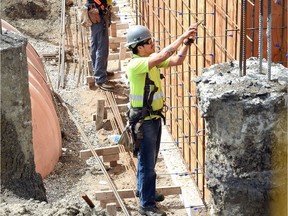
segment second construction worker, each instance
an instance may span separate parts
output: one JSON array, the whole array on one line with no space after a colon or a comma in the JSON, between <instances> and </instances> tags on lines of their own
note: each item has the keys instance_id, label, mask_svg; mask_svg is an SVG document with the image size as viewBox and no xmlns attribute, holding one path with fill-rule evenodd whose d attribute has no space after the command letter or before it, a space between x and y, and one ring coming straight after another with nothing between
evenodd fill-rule
<instances>
[{"instance_id":1,"label":"second construction worker","mask_svg":"<svg viewBox=\"0 0 288 216\"><path fill-rule=\"evenodd\" d=\"M127 42L126 46L133 52L133 56L127 67L127 72L130 88L130 105L129 120L131 127L133 136L136 143L133 150L134 156L138 156L136 196L139 196L140 202L139 212L141 215L156 216L163 216L167 214L156 207L156 202L164 200L164 196L156 192L156 176L155 167L160 147L161 131L161 118L165 119L162 113L164 105L164 99L161 84L161 78L159 68L165 68L182 64L187 54L188 49L193 42L197 32L198 24L192 24L188 29L171 44L158 53L155 53L155 46L150 32L146 27L139 25L134 26L127 30ZM177 51L177 55L173 54Z\"/></svg>"},{"instance_id":2,"label":"second construction worker","mask_svg":"<svg viewBox=\"0 0 288 216\"><path fill-rule=\"evenodd\" d=\"M99 87L100 89L105 90L109 90L114 87L108 82L107 76L111 73L107 72L109 49L109 39L108 30L111 20L109 20L110 17L112 0L87 0L86 6L88 10L89 17L92 23L91 30L91 43L90 52L95 82Z\"/></svg>"}]
</instances>

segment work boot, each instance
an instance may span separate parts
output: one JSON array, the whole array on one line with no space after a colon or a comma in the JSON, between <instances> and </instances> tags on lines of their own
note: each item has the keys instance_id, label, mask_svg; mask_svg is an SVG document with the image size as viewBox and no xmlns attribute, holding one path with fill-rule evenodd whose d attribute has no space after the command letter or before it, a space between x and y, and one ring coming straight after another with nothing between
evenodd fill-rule
<instances>
[{"instance_id":1,"label":"work boot","mask_svg":"<svg viewBox=\"0 0 288 216\"><path fill-rule=\"evenodd\" d=\"M166 213L165 212L160 210L155 206L156 207L141 207L139 208L139 212L141 215L152 216L166 216Z\"/></svg>"},{"instance_id":2,"label":"work boot","mask_svg":"<svg viewBox=\"0 0 288 216\"><path fill-rule=\"evenodd\" d=\"M98 83L96 84L100 87L99 88L105 91L109 91L113 90L114 86L113 86L109 83L106 81L106 82L99 84Z\"/></svg>"},{"instance_id":3,"label":"work boot","mask_svg":"<svg viewBox=\"0 0 288 216\"><path fill-rule=\"evenodd\" d=\"M165 198L163 194L159 193L156 191L155 196L155 200L156 202L160 202L164 200ZM137 197L139 197L139 192L140 191L136 190L135 195Z\"/></svg>"},{"instance_id":4,"label":"work boot","mask_svg":"<svg viewBox=\"0 0 288 216\"><path fill-rule=\"evenodd\" d=\"M112 71L108 71L106 72L107 76L114 76L114 72Z\"/></svg>"}]
</instances>

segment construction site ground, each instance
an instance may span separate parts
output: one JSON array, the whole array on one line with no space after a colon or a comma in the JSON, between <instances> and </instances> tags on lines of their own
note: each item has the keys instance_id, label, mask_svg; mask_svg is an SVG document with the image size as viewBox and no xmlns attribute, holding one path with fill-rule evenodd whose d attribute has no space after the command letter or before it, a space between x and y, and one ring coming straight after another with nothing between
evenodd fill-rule
<instances>
[{"instance_id":1,"label":"construction site ground","mask_svg":"<svg viewBox=\"0 0 288 216\"><path fill-rule=\"evenodd\" d=\"M77 123L73 120L67 111L56 97L55 101L63 138L62 155L55 169L44 181L48 203L22 199L14 196L11 192L5 190L1 196L0 215L107 215L107 211L95 197L96 191L111 190L107 180L101 170L99 165L93 157L87 160L83 160L79 156L81 150L88 149L87 143L79 131L78 124L92 145L96 148L115 146L108 137L115 134L109 121L104 120L103 128L97 131L92 117L96 112L97 100L105 98L105 93L96 86L89 88L86 82L85 76L79 76L79 64L73 60L73 52L72 57L65 63L65 88L58 87L59 75L59 62L57 57L43 58L46 71L49 78L52 91L60 96L71 112ZM172 175L178 172L186 172L185 167L179 157L179 153L171 141L168 133L165 129L163 135L166 142L162 146L156 168L158 174L157 179L157 187L178 186L179 178L186 189L186 196L177 194L166 196L164 201L157 205L169 215L181 216L186 215L206 215L206 211L201 202L196 189L192 189L193 184L191 176ZM51 0L48 4L51 12L44 18L35 19L31 17L22 18L17 15L4 13L3 18L23 33L41 56L45 54L58 53L59 49L61 1ZM109 163L105 163L106 170L118 189L135 189L135 176L126 170L128 153L119 153L120 158L117 162L117 166L111 167ZM129 91L124 71L117 71L115 75L109 78L114 85L116 90L114 93L117 104L127 104ZM139 201L137 197L123 199L130 215L138 215L138 209ZM85 192L95 205L95 208L91 209L81 196ZM5 0L1 4L1 12L7 11L11 5L18 5ZM115 68L118 61L109 61L109 68ZM125 215L118 206L116 215ZM28 5L30 1L22 1L18 6ZM128 59L121 62L123 70ZM184 200L194 198L194 202L190 203ZM72 10L73 6L69 5L68 9ZM43 1L35 1L39 5ZM43 8L48 7L43 2ZM122 116L125 123L124 113Z\"/></svg>"}]
</instances>

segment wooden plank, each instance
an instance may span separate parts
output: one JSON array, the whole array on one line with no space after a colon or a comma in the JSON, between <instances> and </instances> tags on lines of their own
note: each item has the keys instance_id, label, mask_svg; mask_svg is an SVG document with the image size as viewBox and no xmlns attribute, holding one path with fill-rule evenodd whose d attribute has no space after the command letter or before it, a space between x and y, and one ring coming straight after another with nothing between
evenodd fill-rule
<instances>
[{"instance_id":1,"label":"wooden plank","mask_svg":"<svg viewBox=\"0 0 288 216\"><path fill-rule=\"evenodd\" d=\"M116 26L116 22L112 22L110 28L111 37L117 37L117 31Z\"/></svg>"},{"instance_id":2,"label":"wooden plank","mask_svg":"<svg viewBox=\"0 0 288 216\"><path fill-rule=\"evenodd\" d=\"M92 87L96 85L95 84L94 76L87 76L86 78L86 82L88 85L90 89Z\"/></svg>"},{"instance_id":3,"label":"wooden plank","mask_svg":"<svg viewBox=\"0 0 288 216\"><path fill-rule=\"evenodd\" d=\"M92 62L90 59L88 62L87 60L87 64L89 75L92 76L94 75L93 69Z\"/></svg>"},{"instance_id":4,"label":"wooden plank","mask_svg":"<svg viewBox=\"0 0 288 216\"><path fill-rule=\"evenodd\" d=\"M118 108L119 112L127 112L128 110L128 105L126 104L117 104L116 107ZM105 110L108 111L106 110L111 109L111 107L109 106L105 106Z\"/></svg>"},{"instance_id":5,"label":"wooden plank","mask_svg":"<svg viewBox=\"0 0 288 216\"><path fill-rule=\"evenodd\" d=\"M108 61L111 60L119 60L119 53L110 53L108 57Z\"/></svg>"},{"instance_id":6,"label":"wooden plank","mask_svg":"<svg viewBox=\"0 0 288 216\"><path fill-rule=\"evenodd\" d=\"M126 52L127 48L125 46L125 42L121 42L120 45L119 59L121 60L125 60L126 56Z\"/></svg>"},{"instance_id":7,"label":"wooden plank","mask_svg":"<svg viewBox=\"0 0 288 216\"><path fill-rule=\"evenodd\" d=\"M95 192L95 196L96 200L103 201L111 201L116 200L116 199L113 192L110 190L106 190L108 191L97 191ZM177 186L170 186L166 187L160 187L156 188L157 191L165 196L170 195L174 195L181 194L181 188ZM133 198L135 197L134 190L130 189L119 189L121 190L117 190L121 198Z\"/></svg>"},{"instance_id":8,"label":"wooden plank","mask_svg":"<svg viewBox=\"0 0 288 216\"><path fill-rule=\"evenodd\" d=\"M103 99L98 99L96 102L96 117L95 121L96 129L97 130L101 129L103 127L104 113L105 100Z\"/></svg>"},{"instance_id":9,"label":"wooden plank","mask_svg":"<svg viewBox=\"0 0 288 216\"><path fill-rule=\"evenodd\" d=\"M40 54L41 58L58 58L58 55L60 55L56 52L52 53L44 53Z\"/></svg>"},{"instance_id":10,"label":"wooden plank","mask_svg":"<svg viewBox=\"0 0 288 216\"><path fill-rule=\"evenodd\" d=\"M117 161L110 161L110 167L116 167L118 165Z\"/></svg>"},{"instance_id":11,"label":"wooden plank","mask_svg":"<svg viewBox=\"0 0 288 216\"><path fill-rule=\"evenodd\" d=\"M119 160L119 153L115 154L107 155L103 155L103 162L110 162Z\"/></svg>"},{"instance_id":12,"label":"wooden plank","mask_svg":"<svg viewBox=\"0 0 288 216\"><path fill-rule=\"evenodd\" d=\"M110 53L108 57L108 60L120 60L120 58L119 53ZM125 60L127 58L131 58L132 57L132 53L130 52L126 52L125 56Z\"/></svg>"},{"instance_id":13,"label":"wooden plank","mask_svg":"<svg viewBox=\"0 0 288 216\"><path fill-rule=\"evenodd\" d=\"M98 148L94 149L96 152L98 156L109 155L113 155L117 153L120 153L119 147L117 146L110 146L108 147ZM92 150L81 150L80 153L80 158L84 159L82 160L87 160L89 157L93 155L91 151Z\"/></svg>"},{"instance_id":14,"label":"wooden plank","mask_svg":"<svg viewBox=\"0 0 288 216\"><path fill-rule=\"evenodd\" d=\"M109 216L116 216L117 214L116 207L116 203L112 202L114 203L110 203L106 204L106 209Z\"/></svg>"},{"instance_id":15,"label":"wooden plank","mask_svg":"<svg viewBox=\"0 0 288 216\"><path fill-rule=\"evenodd\" d=\"M129 28L129 24L127 23L116 23L116 28L117 30L124 29L128 29Z\"/></svg>"},{"instance_id":16,"label":"wooden plank","mask_svg":"<svg viewBox=\"0 0 288 216\"><path fill-rule=\"evenodd\" d=\"M120 43L109 43L110 50L111 48L112 50L113 51L118 51L116 50L120 47Z\"/></svg>"},{"instance_id":17,"label":"wooden plank","mask_svg":"<svg viewBox=\"0 0 288 216\"><path fill-rule=\"evenodd\" d=\"M109 43L119 43L119 47L120 45L121 42L125 42L126 44L126 37L109 37Z\"/></svg>"}]
</instances>

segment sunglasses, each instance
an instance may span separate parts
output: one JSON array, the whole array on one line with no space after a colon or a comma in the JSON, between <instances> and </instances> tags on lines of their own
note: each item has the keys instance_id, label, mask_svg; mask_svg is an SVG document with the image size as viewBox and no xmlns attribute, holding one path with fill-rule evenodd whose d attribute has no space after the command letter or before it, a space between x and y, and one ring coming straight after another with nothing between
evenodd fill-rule
<instances>
[{"instance_id":1,"label":"sunglasses","mask_svg":"<svg viewBox=\"0 0 288 216\"><path fill-rule=\"evenodd\" d=\"M150 38L146 40L139 43L138 42L138 47L139 45L142 46L147 44L150 45L153 43L153 40Z\"/></svg>"}]
</instances>

